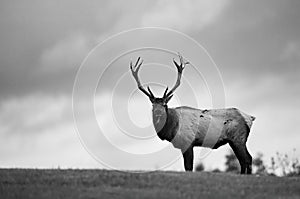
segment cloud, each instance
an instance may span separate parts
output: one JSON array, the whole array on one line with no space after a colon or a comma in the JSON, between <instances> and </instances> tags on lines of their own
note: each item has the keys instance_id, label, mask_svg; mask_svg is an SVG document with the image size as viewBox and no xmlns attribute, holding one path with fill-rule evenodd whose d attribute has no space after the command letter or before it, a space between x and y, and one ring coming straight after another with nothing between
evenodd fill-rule
<instances>
[{"instance_id":1,"label":"cloud","mask_svg":"<svg viewBox=\"0 0 300 199\"><path fill-rule=\"evenodd\" d=\"M39 130L49 127L58 123L68 115L68 109L70 104L70 100L64 96L46 96L35 94L37 95L31 95L20 98L12 98L1 103L0 112L0 125L6 129L6 134L26 134L39 133Z\"/></svg>"},{"instance_id":2,"label":"cloud","mask_svg":"<svg viewBox=\"0 0 300 199\"><path fill-rule=\"evenodd\" d=\"M75 130L71 106L71 99L67 96L48 96L35 94L19 98L9 99L1 103L0 114L0 136L5 139L0 139L0 147L1 167L18 167L53 168L57 167L70 168L104 168L92 158L82 145L78 136ZM81 108L84 114L86 100ZM85 118L85 121L89 121L91 118ZM98 140L97 144L101 145L101 141ZM87 131L89 130L87 125Z\"/></svg>"},{"instance_id":3,"label":"cloud","mask_svg":"<svg viewBox=\"0 0 300 199\"><path fill-rule=\"evenodd\" d=\"M11 99L7 100L1 103L0 114L0 137L0 147L1 167L15 167L54 168L59 166L66 168L90 167L91 168L99 167L99 164L89 156L82 146L74 129L69 98L65 96L54 96L31 95L26 97Z\"/></svg>"},{"instance_id":4,"label":"cloud","mask_svg":"<svg viewBox=\"0 0 300 199\"><path fill-rule=\"evenodd\" d=\"M218 18L229 2L228 0L219 0L215 1L205 0L197 1L199 0L181 0L176 2L169 0L164 0L160 1L156 1L155 5L150 10L146 12L142 18L142 26L151 26L166 27L175 29L183 31L199 30L212 23Z\"/></svg>"},{"instance_id":5,"label":"cloud","mask_svg":"<svg viewBox=\"0 0 300 199\"><path fill-rule=\"evenodd\" d=\"M299 63L300 59L300 46L299 42L288 42L285 47L284 47L280 56L280 60L283 61L298 61Z\"/></svg>"},{"instance_id":6,"label":"cloud","mask_svg":"<svg viewBox=\"0 0 300 199\"><path fill-rule=\"evenodd\" d=\"M63 122L58 125L40 129L37 133L29 135L15 135L5 136L5 140L1 139L0 142L1 167L18 167L25 168L23 167L40 168L55 168L59 167L64 168L102 168L104 167L91 157L81 144L75 131L72 123Z\"/></svg>"},{"instance_id":7,"label":"cloud","mask_svg":"<svg viewBox=\"0 0 300 199\"><path fill-rule=\"evenodd\" d=\"M41 56L40 64L42 68L40 69L46 72L54 72L66 70L71 69L78 68L81 63L92 47L92 43L90 38L84 35L78 34L69 37L58 42L51 47L47 49L45 49Z\"/></svg>"},{"instance_id":8,"label":"cloud","mask_svg":"<svg viewBox=\"0 0 300 199\"><path fill-rule=\"evenodd\" d=\"M100 133L112 144L107 146L104 138L98 139L99 128L96 129L96 134L93 134L93 123L94 112L88 113L88 106L92 101L83 97L78 107L80 117L77 121L77 125L83 125L84 132L79 131L80 139L75 129L71 107L71 100L66 96L54 97L48 96L34 95L16 99L11 99L6 101L1 104L0 115L0 136L5 139L0 139L0 147L1 167L8 167L12 166L17 167L53 167L74 168L78 167L93 168L105 168L103 164L98 164L84 148L81 142L83 142L91 153L98 158L105 161L105 158L97 153L101 151L111 159L118 162L118 168L137 169L153 169L157 166L161 166L161 162L157 160L158 156L156 156L156 161L150 160L141 164L137 163L138 159L128 162L122 160L122 154L115 154L112 159L112 148L118 148L122 151L138 155L152 153L160 150L168 145L168 143L160 141L156 136L149 140L145 140L133 139L124 134L117 126L116 122L112 117L111 100L108 94L102 94L95 97L96 116L102 130ZM139 119L145 116L143 112L139 112L134 118L137 122L141 122ZM138 104L143 104L144 98L136 98ZM121 126L121 128L125 128L130 133L132 133L132 128ZM116 112L123 114L118 119L123 119L125 112ZM136 132L136 136L145 132ZM152 131L147 133L153 134L154 129L150 128ZM178 164L177 169L181 169L181 164ZM127 106L123 109L127 112ZM166 159L161 158L162 163ZM172 164L172 168L177 167ZM125 98L120 101L126 101ZM151 111L144 109L149 113ZM174 150L175 155L178 153ZM142 131L140 127L137 128Z\"/></svg>"}]
</instances>

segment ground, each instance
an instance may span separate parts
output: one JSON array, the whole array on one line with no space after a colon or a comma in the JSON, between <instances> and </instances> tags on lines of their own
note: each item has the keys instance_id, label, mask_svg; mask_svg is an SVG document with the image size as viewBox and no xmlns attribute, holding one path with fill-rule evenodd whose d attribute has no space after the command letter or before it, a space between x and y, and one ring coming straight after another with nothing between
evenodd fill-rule
<instances>
[{"instance_id":1,"label":"ground","mask_svg":"<svg viewBox=\"0 0 300 199\"><path fill-rule=\"evenodd\" d=\"M142 173L122 172L118 171L100 170L67 170L57 169L47 170L25 169L0 169L0 199L13 198L50 198L130 198L197 198L293 198L300 198L300 177L289 177L259 176L251 175L251 176L223 173L193 172L172 172L161 171Z\"/></svg>"}]
</instances>

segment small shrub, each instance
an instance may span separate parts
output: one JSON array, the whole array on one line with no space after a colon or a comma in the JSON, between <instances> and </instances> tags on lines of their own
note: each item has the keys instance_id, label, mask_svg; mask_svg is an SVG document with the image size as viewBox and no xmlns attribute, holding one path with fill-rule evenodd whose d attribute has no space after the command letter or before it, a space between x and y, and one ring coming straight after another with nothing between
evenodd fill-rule
<instances>
[{"instance_id":1,"label":"small shrub","mask_svg":"<svg viewBox=\"0 0 300 199\"><path fill-rule=\"evenodd\" d=\"M255 158L254 158L252 162L253 166L253 167L255 171L254 173L257 174L263 174L263 175L267 174L266 166L265 165L263 159L263 154L259 152Z\"/></svg>"},{"instance_id":2,"label":"small shrub","mask_svg":"<svg viewBox=\"0 0 300 199\"><path fill-rule=\"evenodd\" d=\"M219 173L222 172L220 169L216 168L211 171L211 172L215 173Z\"/></svg>"},{"instance_id":3,"label":"small shrub","mask_svg":"<svg viewBox=\"0 0 300 199\"><path fill-rule=\"evenodd\" d=\"M269 169L269 173L274 174L280 176L300 176L300 166L299 159L295 157L291 158L286 154L281 154L278 152L277 152L275 157L272 157L271 160L271 166ZM294 151L294 155L296 151L296 149L295 148Z\"/></svg>"},{"instance_id":4,"label":"small shrub","mask_svg":"<svg viewBox=\"0 0 300 199\"><path fill-rule=\"evenodd\" d=\"M205 167L204 167L203 163L200 163L196 165L195 170L199 172L202 171L204 171Z\"/></svg>"}]
</instances>

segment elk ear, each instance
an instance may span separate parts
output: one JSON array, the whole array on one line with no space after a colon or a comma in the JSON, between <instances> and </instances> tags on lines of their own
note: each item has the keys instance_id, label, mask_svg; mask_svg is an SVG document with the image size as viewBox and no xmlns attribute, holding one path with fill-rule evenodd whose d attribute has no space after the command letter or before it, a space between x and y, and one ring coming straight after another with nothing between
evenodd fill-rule
<instances>
[{"instance_id":1,"label":"elk ear","mask_svg":"<svg viewBox=\"0 0 300 199\"><path fill-rule=\"evenodd\" d=\"M165 99L165 100L166 105L169 101L173 96L174 95L171 95L166 98Z\"/></svg>"}]
</instances>

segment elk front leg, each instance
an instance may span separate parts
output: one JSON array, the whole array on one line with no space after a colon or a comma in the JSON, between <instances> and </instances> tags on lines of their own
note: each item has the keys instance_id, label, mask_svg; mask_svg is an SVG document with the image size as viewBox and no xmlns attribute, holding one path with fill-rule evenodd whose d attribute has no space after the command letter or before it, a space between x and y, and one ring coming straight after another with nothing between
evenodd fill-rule
<instances>
[{"instance_id":1,"label":"elk front leg","mask_svg":"<svg viewBox=\"0 0 300 199\"><path fill-rule=\"evenodd\" d=\"M192 146L190 147L185 151L182 151L183 155L184 162L184 166L186 171L193 171L193 160L194 156L193 152L193 148Z\"/></svg>"}]
</instances>

